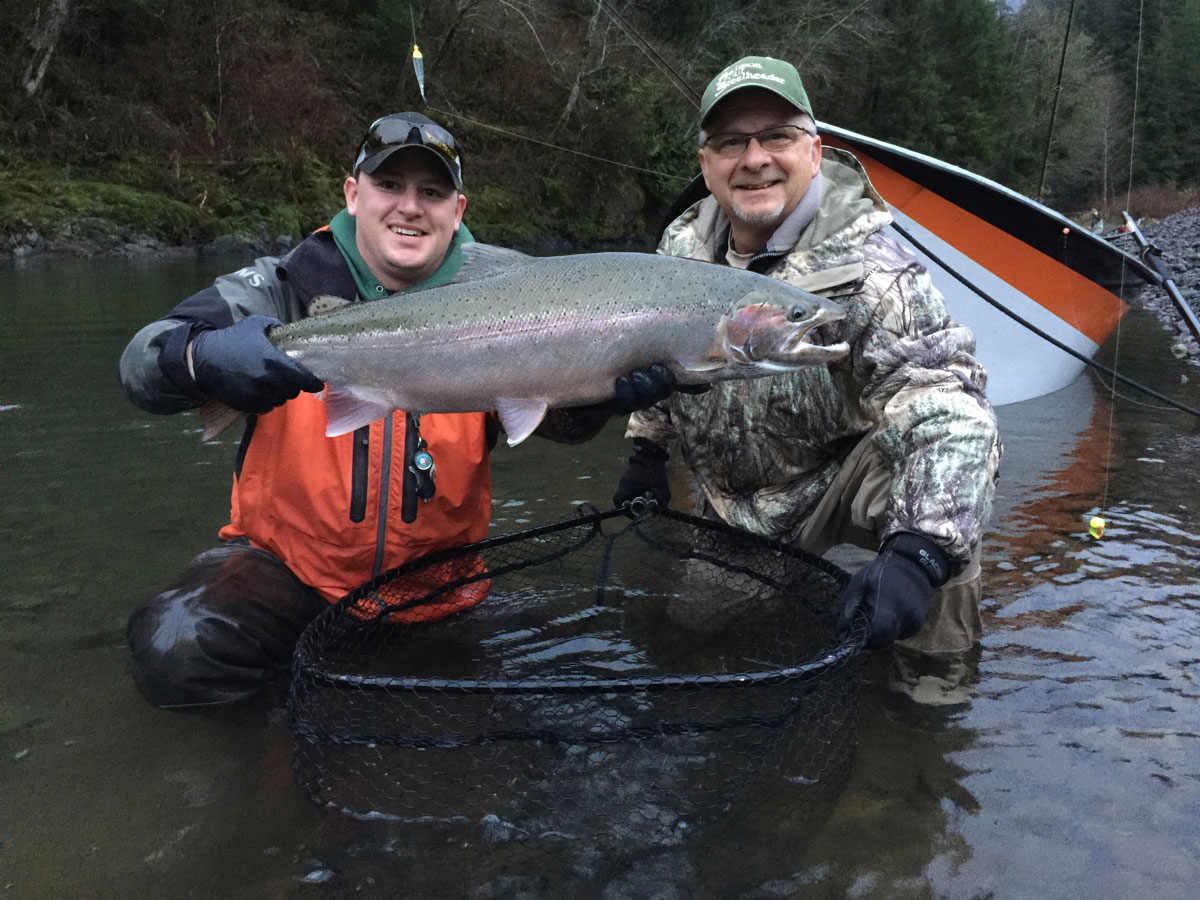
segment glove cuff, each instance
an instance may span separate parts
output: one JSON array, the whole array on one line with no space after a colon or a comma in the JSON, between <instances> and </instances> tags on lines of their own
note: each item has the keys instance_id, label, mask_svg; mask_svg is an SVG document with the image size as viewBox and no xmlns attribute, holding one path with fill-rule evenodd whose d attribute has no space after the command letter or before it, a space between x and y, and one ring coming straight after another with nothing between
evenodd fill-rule
<instances>
[{"instance_id":1,"label":"glove cuff","mask_svg":"<svg viewBox=\"0 0 1200 900\"><path fill-rule=\"evenodd\" d=\"M200 331L207 330L207 326L196 322L185 322L165 333L158 359L159 368L170 383L180 393L197 401L206 400L206 395L201 391L189 369L186 359L186 347Z\"/></svg>"},{"instance_id":2,"label":"glove cuff","mask_svg":"<svg viewBox=\"0 0 1200 900\"><path fill-rule=\"evenodd\" d=\"M633 457L639 457L646 461L665 462L670 458L669 451L661 445L647 438L639 437L633 440Z\"/></svg>"},{"instance_id":3,"label":"glove cuff","mask_svg":"<svg viewBox=\"0 0 1200 900\"><path fill-rule=\"evenodd\" d=\"M950 579L950 565L945 553L929 539L913 533L901 533L887 540L881 548L881 552L888 550L917 564L928 578L932 587L936 589L945 584Z\"/></svg>"}]
</instances>

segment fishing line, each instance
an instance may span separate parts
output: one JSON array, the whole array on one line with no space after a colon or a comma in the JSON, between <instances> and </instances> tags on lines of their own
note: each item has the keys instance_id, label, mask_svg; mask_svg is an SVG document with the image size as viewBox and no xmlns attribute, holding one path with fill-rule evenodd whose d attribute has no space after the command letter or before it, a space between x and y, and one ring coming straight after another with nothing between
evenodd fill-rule
<instances>
[{"instance_id":1,"label":"fishing line","mask_svg":"<svg viewBox=\"0 0 1200 900\"><path fill-rule=\"evenodd\" d=\"M1181 403L1106 367L1063 343L1025 319L988 294L980 287L941 260L931 249L925 246L897 223L893 222L893 228L912 244L983 300L1033 333L1094 370L1113 379L1113 386L1118 381L1171 407L1200 418L1200 411ZM690 182L694 179L649 169L608 159L547 142L482 122L460 113L429 107L429 109L504 135L593 160L675 181ZM607 0L597 0L598 5L615 21L656 64L660 61L670 73L677 86L694 104L699 105L699 96L649 43L637 33L636 29L608 4ZM1132 192L1132 146L1131 142L1131 162L1127 195ZM1125 277L1125 263L1122 259L1121 290L1123 294ZM1141 52L1141 27L1139 23L1138 59ZM1137 92L1135 79L1135 111ZM1120 322L1119 317L1117 327L1119 336Z\"/></svg>"},{"instance_id":2,"label":"fishing line","mask_svg":"<svg viewBox=\"0 0 1200 900\"><path fill-rule=\"evenodd\" d=\"M486 129L514 138L536 144L559 151L576 155L595 161L675 181L688 182L689 178L646 168L609 159L548 142L486 123L462 114L428 105L429 110L443 115L447 115Z\"/></svg>"},{"instance_id":3,"label":"fishing line","mask_svg":"<svg viewBox=\"0 0 1200 900\"><path fill-rule=\"evenodd\" d=\"M1112 382L1106 382L1103 376L1098 372L1094 373L1096 378L1104 388L1108 389L1112 398L1119 398L1126 402L1148 410L1163 411L1169 411L1170 407L1144 402L1131 394L1123 393L1118 393L1116 384ZM1110 411L1110 426L1111 424L1111 409Z\"/></svg>"},{"instance_id":4,"label":"fishing line","mask_svg":"<svg viewBox=\"0 0 1200 900\"><path fill-rule=\"evenodd\" d=\"M670 64L654 46L649 43L624 17L621 13L615 10L607 0L597 0L598 5L635 43L647 55L650 60L695 106L700 107L701 96Z\"/></svg>"},{"instance_id":5,"label":"fishing line","mask_svg":"<svg viewBox=\"0 0 1200 900\"><path fill-rule=\"evenodd\" d=\"M944 269L949 274L985 301L1018 323L1064 352L1094 369L1174 408L1200 418L1200 412L1131 379L1095 361L1060 341L1005 306L968 278L946 264L931 250L913 237L910 233L894 221L891 226L915 247Z\"/></svg>"},{"instance_id":6,"label":"fishing line","mask_svg":"<svg viewBox=\"0 0 1200 900\"><path fill-rule=\"evenodd\" d=\"M1138 39L1135 57L1134 85L1131 114L1130 137L1130 148L1125 209L1129 210L1132 191L1133 171L1136 154L1136 120L1140 82L1140 59L1142 48L1144 19L1144 0L1139 0L1139 20ZM1106 460L1101 510L1107 510L1112 467L1115 411L1117 392L1115 380L1111 385L1107 437ZM1114 338L1114 366L1118 364L1119 360L1123 316L1119 315ZM1124 295L1127 266L1122 257L1119 297Z\"/></svg>"}]
</instances>

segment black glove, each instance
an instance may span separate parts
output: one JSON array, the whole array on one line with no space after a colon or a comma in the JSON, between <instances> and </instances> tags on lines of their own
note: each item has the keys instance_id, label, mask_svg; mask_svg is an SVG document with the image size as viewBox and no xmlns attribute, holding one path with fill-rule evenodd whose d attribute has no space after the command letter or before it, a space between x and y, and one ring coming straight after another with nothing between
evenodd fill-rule
<instances>
[{"instance_id":1,"label":"black glove","mask_svg":"<svg viewBox=\"0 0 1200 900\"><path fill-rule=\"evenodd\" d=\"M676 390L692 394L703 393L709 389L709 385L705 384L691 386L678 384L673 373L661 364L654 364L647 368L632 370L628 376L619 376L615 381L616 396L606 404L613 415L626 415L638 410L646 409L667 398Z\"/></svg>"},{"instance_id":2,"label":"black glove","mask_svg":"<svg viewBox=\"0 0 1200 900\"><path fill-rule=\"evenodd\" d=\"M636 438L633 443L634 454L629 457L627 469L622 476L613 498L614 507L620 507L639 497L656 500L661 508L668 507L671 495L668 483L667 464L669 453L660 445L645 438Z\"/></svg>"},{"instance_id":3,"label":"black glove","mask_svg":"<svg viewBox=\"0 0 1200 900\"><path fill-rule=\"evenodd\" d=\"M613 415L622 415L648 408L668 397L675 390L675 376L661 364L655 364L647 368L632 370L628 376L619 376L615 381L615 397L607 403Z\"/></svg>"},{"instance_id":4,"label":"black glove","mask_svg":"<svg viewBox=\"0 0 1200 900\"><path fill-rule=\"evenodd\" d=\"M843 637L849 632L854 615L860 609L865 613L870 627L870 635L866 646L873 649L884 647L899 639L910 637L920 630L925 621L928 605L934 589L945 584L949 576L948 562L942 550L926 538L910 533L900 533L885 542L876 558L852 577L843 595L843 603L837 626L838 635Z\"/></svg>"},{"instance_id":5,"label":"black glove","mask_svg":"<svg viewBox=\"0 0 1200 900\"><path fill-rule=\"evenodd\" d=\"M614 381L615 397L595 404L550 410L536 433L549 439L569 443L577 443L590 439L600 432L613 415L627 415L635 411L648 408L668 397L674 391L695 394L706 392L711 385L679 385L671 372L660 363L646 368L633 369L627 376L618 376Z\"/></svg>"},{"instance_id":6,"label":"black glove","mask_svg":"<svg viewBox=\"0 0 1200 900\"><path fill-rule=\"evenodd\" d=\"M196 386L204 394L242 412L253 414L265 413L304 391L313 392L322 390L323 382L301 365L276 348L266 337L266 330L283 323L271 316L251 315L226 328L205 330L193 333L191 340L191 356Z\"/></svg>"}]
</instances>

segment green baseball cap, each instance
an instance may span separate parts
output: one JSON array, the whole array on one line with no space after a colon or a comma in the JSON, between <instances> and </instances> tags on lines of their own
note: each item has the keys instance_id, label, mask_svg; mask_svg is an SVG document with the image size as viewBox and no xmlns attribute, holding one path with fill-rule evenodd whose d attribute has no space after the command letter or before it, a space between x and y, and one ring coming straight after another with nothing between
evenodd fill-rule
<instances>
[{"instance_id":1,"label":"green baseball cap","mask_svg":"<svg viewBox=\"0 0 1200 900\"><path fill-rule=\"evenodd\" d=\"M701 126L719 101L738 90L754 87L768 90L776 94L801 111L813 117L811 105L796 68L788 62L768 57L747 56L727 67L710 81L703 94L700 110Z\"/></svg>"}]
</instances>

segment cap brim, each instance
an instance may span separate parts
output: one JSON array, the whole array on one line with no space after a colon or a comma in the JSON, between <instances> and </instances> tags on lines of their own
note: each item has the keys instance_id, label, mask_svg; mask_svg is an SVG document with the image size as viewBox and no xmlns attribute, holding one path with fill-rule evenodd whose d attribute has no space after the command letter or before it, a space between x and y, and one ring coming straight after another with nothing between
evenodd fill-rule
<instances>
[{"instance_id":1,"label":"cap brim","mask_svg":"<svg viewBox=\"0 0 1200 900\"><path fill-rule=\"evenodd\" d=\"M462 192L462 181L455 169L440 152L432 148L416 143L411 143L386 147L367 157L359 164L358 171L371 175L397 152L405 150L421 150L426 152L436 159L441 164L455 189Z\"/></svg>"},{"instance_id":2,"label":"cap brim","mask_svg":"<svg viewBox=\"0 0 1200 900\"><path fill-rule=\"evenodd\" d=\"M799 111L813 118L812 111L801 106L783 92L765 84L757 83L749 83L736 86L728 90L715 100L709 109L701 118L700 125L703 130L705 124L726 100L740 92L751 89L757 89L767 91L774 94L782 99Z\"/></svg>"}]
</instances>

